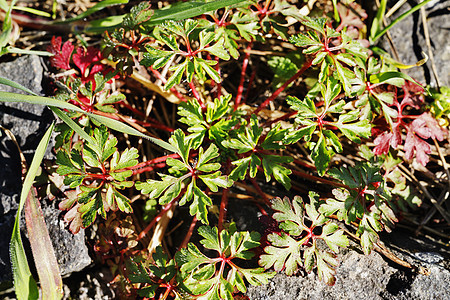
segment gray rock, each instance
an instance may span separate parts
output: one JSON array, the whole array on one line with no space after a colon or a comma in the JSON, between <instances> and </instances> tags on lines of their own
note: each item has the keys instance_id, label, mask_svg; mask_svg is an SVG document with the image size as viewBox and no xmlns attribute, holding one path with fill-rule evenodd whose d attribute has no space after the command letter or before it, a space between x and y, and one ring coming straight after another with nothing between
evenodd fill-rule
<instances>
[{"instance_id":1,"label":"gray rock","mask_svg":"<svg viewBox=\"0 0 450 300\"><path fill-rule=\"evenodd\" d=\"M448 42L450 38L450 18L449 14L450 0L437 0L429 2L425 7L426 13L431 45L439 78L441 85L450 86L450 43ZM422 51L428 55L428 49L426 44L420 11L417 11L394 26L390 31L394 44L397 49L399 56L401 62L405 64L413 64L420 60L424 57ZM437 86L432 71L431 62L430 58L427 63L420 67L415 67L404 71L415 79L424 84L429 84L433 87ZM388 23L396 18L414 6L418 1L408 1L391 17ZM392 51L385 36L381 42L381 46L392 54ZM391 6L398 1L390 1Z\"/></svg>"},{"instance_id":2,"label":"gray rock","mask_svg":"<svg viewBox=\"0 0 450 300\"><path fill-rule=\"evenodd\" d=\"M17 209L22 186L21 181L21 166L17 148L14 143L3 133L0 139L0 189L0 282L10 281L12 277L9 254L9 243ZM34 152L45 131L54 119L52 112L45 106L22 103L0 103L0 125L10 130L16 138L21 149L29 163L31 162ZM60 267L61 273L65 275L81 270L91 263L87 248L84 241L84 230L75 236L64 227L64 223L60 216L60 211L55 207L55 203L41 198L41 205ZM42 83L43 79L43 70L39 56L26 56L18 58L14 61L0 64L0 76L17 82L37 93L43 95ZM0 91L23 93L22 91L0 84ZM22 216L21 229L24 237L26 237L25 223ZM45 155L48 159L53 157L49 146ZM23 239L26 247L27 240Z\"/></svg>"},{"instance_id":3,"label":"gray rock","mask_svg":"<svg viewBox=\"0 0 450 300\"><path fill-rule=\"evenodd\" d=\"M394 300L401 299L407 300L416 299L449 299L450 289L448 283L450 279L450 273L448 263L450 255L450 249L441 248L438 244L426 238L413 237L411 233L398 230L390 234L385 234L382 240L386 240L386 244L397 256L417 266L422 266L428 269L430 273L428 276L418 274L387 261L380 255L374 251L368 256L352 250L344 250L337 256L341 263L337 269L335 286L328 286L318 280L317 275L313 273L289 277L283 274L277 274L267 285L259 287L249 287L247 295L252 300L293 299L291 300L304 299L318 300L329 299L390 299ZM432 251L423 251L428 248Z\"/></svg>"}]
</instances>

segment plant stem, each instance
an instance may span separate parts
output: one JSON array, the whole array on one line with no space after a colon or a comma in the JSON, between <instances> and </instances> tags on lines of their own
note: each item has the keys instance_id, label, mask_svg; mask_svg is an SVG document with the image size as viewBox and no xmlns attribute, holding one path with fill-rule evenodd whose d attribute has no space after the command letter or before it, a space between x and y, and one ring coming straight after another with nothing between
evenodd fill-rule
<instances>
[{"instance_id":1,"label":"plant stem","mask_svg":"<svg viewBox=\"0 0 450 300\"><path fill-rule=\"evenodd\" d=\"M220 98L221 94L221 90L222 86L221 85L221 81L217 82L219 83L215 83L216 85L217 93L216 97L219 98ZM221 71L219 63L219 57L215 57L216 63L217 61L215 68L215 69L218 73L220 77L221 74ZM215 82L214 80L213 82Z\"/></svg>"},{"instance_id":2,"label":"plant stem","mask_svg":"<svg viewBox=\"0 0 450 300\"><path fill-rule=\"evenodd\" d=\"M289 79L279 88L268 98L256 109L251 113L253 114L257 114L263 109L271 102L292 82L301 76L312 64L312 60L308 59L300 70ZM249 121L251 114L247 117Z\"/></svg>"},{"instance_id":3,"label":"plant stem","mask_svg":"<svg viewBox=\"0 0 450 300\"><path fill-rule=\"evenodd\" d=\"M234 109L235 110L237 109L241 102L243 90L244 88L244 84L246 72L249 60L250 52L252 46L252 42L249 42L246 49L242 67L241 71L241 75L240 82L238 88L235 102Z\"/></svg>"},{"instance_id":4,"label":"plant stem","mask_svg":"<svg viewBox=\"0 0 450 300\"><path fill-rule=\"evenodd\" d=\"M342 184L341 183L325 179L325 178L318 177L301 171L291 169L291 170L294 175L315 181L321 182L329 185L337 187L342 187L351 190L351 188L346 185Z\"/></svg>"},{"instance_id":5,"label":"plant stem","mask_svg":"<svg viewBox=\"0 0 450 300\"><path fill-rule=\"evenodd\" d=\"M190 81L189 83L189 87L190 87L194 96L200 105L203 111L207 110L205 105L201 99L201 98L193 82L194 81Z\"/></svg>"},{"instance_id":6,"label":"plant stem","mask_svg":"<svg viewBox=\"0 0 450 300\"><path fill-rule=\"evenodd\" d=\"M138 236L135 241L139 241L147 235L148 233L165 214L171 209L174 204L178 202L178 200L183 193L184 195L183 191L180 195L170 202L164 206L164 207L158 215L153 218L153 219ZM129 250L127 247L125 250Z\"/></svg>"},{"instance_id":7,"label":"plant stem","mask_svg":"<svg viewBox=\"0 0 450 300\"><path fill-rule=\"evenodd\" d=\"M127 168L125 169L134 170L135 170L146 167L150 165L161 163L166 161L168 157L169 158L175 158L173 159L179 158L179 155L175 153L169 155L163 156L150 160L140 163L135 166Z\"/></svg>"},{"instance_id":8,"label":"plant stem","mask_svg":"<svg viewBox=\"0 0 450 300\"><path fill-rule=\"evenodd\" d=\"M218 231L221 232L223 228L223 224L226 217L226 213L228 204L228 194L229 188L227 188L223 191L222 195L220 209L219 214L218 227Z\"/></svg>"},{"instance_id":9,"label":"plant stem","mask_svg":"<svg viewBox=\"0 0 450 300\"><path fill-rule=\"evenodd\" d=\"M144 168L133 170L132 176L133 175L141 174L145 172L150 172L156 169L164 168L166 165L166 163L159 163L152 166L142 167Z\"/></svg>"},{"instance_id":10,"label":"plant stem","mask_svg":"<svg viewBox=\"0 0 450 300\"><path fill-rule=\"evenodd\" d=\"M250 180L252 184L258 193L263 199L266 205L271 206L271 204L270 200L262 190L254 178L250 178Z\"/></svg>"},{"instance_id":11,"label":"plant stem","mask_svg":"<svg viewBox=\"0 0 450 300\"><path fill-rule=\"evenodd\" d=\"M190 239L192 235L198 220L196 216L197 215L195 215L192 220L191 224L187 233L181 245L180 244L180 249L185 248L189 242Z\"/></svg>"}]
</instances>

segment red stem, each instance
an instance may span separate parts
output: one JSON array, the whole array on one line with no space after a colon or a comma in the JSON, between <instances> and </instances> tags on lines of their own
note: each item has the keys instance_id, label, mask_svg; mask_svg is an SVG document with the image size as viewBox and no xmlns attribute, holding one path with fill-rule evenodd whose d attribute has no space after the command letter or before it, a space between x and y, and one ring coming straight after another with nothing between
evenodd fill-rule
<instances>
[{"instance_id":1,"label":"red stem","mask_svg":"<svg viewBox=\"0 0 450 300\"><path fill-rule=\"evenodd\" d=\"M191 224L185 238L180 246L180 250L182 248L185 248L189 242L195 228L196 224L198 220L196 216L194 216L192 220Z\"/></svg>"},{"instance_id":2,"label":"red stem","mask_svg":"<svg viewBox=\"0 0 450 300\"><path fill-rule=\"evenodd\" d=\"M263 109L281 93L289 84L301 76L312 64L312 59L308 59L304 64L302 68L294 75L289 79L279 88L267 99L255 110L251 113L253 114L257 114ZM251 115L252 114L250 114L247 119L249 120Z\"/></svg>"},{"instance_id":3,"label":"red stem","mask_svg":"<svg viewBox=\"0 0 450 300\"><path fill-rule=\"evenodd\" d=\"M250 178L250 180L252 184L255 188L258 193L263 199L266 205L271 206L271 202L270 201L262 190L259 186L254 178Z\"/></svg>"},{"instance_id":4,"label":"red stem","mask_svg":"<svg viewBox=\"0 0 450 300\"><path fill-rule=\"evenodd\" d=\"M128 169L134 170L145 167L150 165L157 164L163 162L165 162L169 157L174 159L179 158L179 155L175 153L169 155L163 156L147 161L137 164L136 166L127 168Z\"/></svg>"},{"instance_id":5,"label":"red stem","mask_svg":"<svg viewBox=\"0 0 450 300\"><path fill-rule=\"evenodd\" d=\"M152 166L148 166L140 169L134 170L133 171L132 175L141 174L145 172L149 172L154 170L155 169L164 168L166 165L166 163L160 163Z\"/></svg>"},{"instance_id":6,"label":"red stem","mask_svg":"<svg viewBox=\"0 0 450 300\"><path fill-rule=\"evenodd\" d=\"M220 98L221 94L221 81L217 83L215 83L216 85L217 93L216 97L219 98ZM220 77L221 74L221 71L219 63L219 57L215 57L215 59L217 62L215 68L215 69L218 73ZM214 80L213 82L215 82Z\"/></svg>"},{"instance_id":7,"label":"red stem","mask_svg":"<svg viewBox=\"0 0 450 300\"><path fill-rule=\"evenodd\" d=\"M241 76L236 97L234 108L235 111L240 104L244 87L244 83L245 79L246 71L248 65L251 47L252 47L252 42L249 42L246 48L245 55L241 71Z\"/></svg>"},{"instance_id":8,"label":"red stem","mask_svg":"<svg viewBox=\"0 0 450 300\"><path fill-rule=\"evenodd\" d=\"M246 93L244 98L243 99L242 103L245 103L247 100L249 96L250 90L251 92L251 87L253 83L257 71L256 68L253 70L248 82L247 87Z\"/></svg>"},{"instance_id":9,"label":"red stem","mask_svg":"<svg viewBox=\"0 0 450 300\"><path fill-rule=\"evenodd\" d=\"M221 232L223 228L223 224L226 217L226 213L228 204L228 193L229 189L227 188L223 191L222 195L220 209L219 214L218 227L218 231Z\"/></svg>"},{"instance_id":10,"label":"red stem","mask_svg":"<svg viewBox=\"0 0 450 300\"><path fill-rule=\"evenodd\" d=\"M295 175L308 179L315 181L317 181L333 186L338 187L342 187L348 189L350 189L351 188L346 185L342 184L341 183L329 180L306 173L301 171L293 170L291 168L292 173Z\"/></svg>"},{"instance_id":11,"label":"red stem","mask_svg":"<svg viewBox=\"0 0 450 300\"><path fill-rule=\"evenodd\" d=\"M136 241L138 241L145 237L151 229L152 227L156 225L156 224L171 208L178 200L181 195L185 193L181 192L180 195L173 200L164 207L161 211L147 226L138 236L136 239Z\"/></svg>"},{"instance_id":12,"label":"red stem","mask_svg":"<svg viewBox=\"0 0 450 300\"><path fill-rule=\"evenodd\" d=\"M201 99L199 94L192 80L190 83L189 81L189 85L191 89L194 96L199 103L203 111L207 110L205 105Z\"/></svg>"}]
</instances>

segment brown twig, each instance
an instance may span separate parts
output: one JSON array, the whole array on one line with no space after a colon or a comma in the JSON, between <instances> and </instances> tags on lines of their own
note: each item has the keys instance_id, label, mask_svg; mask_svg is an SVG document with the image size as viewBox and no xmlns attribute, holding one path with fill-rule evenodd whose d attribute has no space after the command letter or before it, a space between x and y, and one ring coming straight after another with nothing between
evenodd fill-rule
<instances>
[{"instance_id":1,"label":"brown twig","mask_svg":"<svg viewBox=\"0 0 450 300\"><path fill-rule=\"evenodd\" d=\"M435 78L438 91L440 90L440 86L441 86L438 74L437 73L434 57L431 45L429 32L428 29L428 25L426 16L425 7L421 7L420 10L424 32L425 39L428 50L428 55L430 59L433 73L434 77Z\"/></svg>"}]
</instances>

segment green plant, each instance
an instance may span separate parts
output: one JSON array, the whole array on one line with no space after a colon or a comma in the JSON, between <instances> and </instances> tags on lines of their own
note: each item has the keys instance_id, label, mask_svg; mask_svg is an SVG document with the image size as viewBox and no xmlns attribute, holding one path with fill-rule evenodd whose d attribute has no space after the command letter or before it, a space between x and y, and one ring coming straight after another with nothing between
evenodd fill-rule
<instances>
[{"instance_id":1,"label":"green plant","mask_svg":"<svg viewBox=\"0 0 450 300\"><path fill-rule=\"evenodd\" d=\"M448 121L448 106L442 96L436 96L430 109L424 105L426 90L387 60L382 60L367 48L359 39L363 33L360 19L355 20L344 4L334 2L335 23L324 17L314 18L297 14L295 7L286 1L214 1L176 4L165 10L152 10L149 3L141 2L123 17L122 24L105 33L102 48L86 47L53 38L49 49L53 68L66 71L57 83L63 87L54 98L26 96L0 92L0 101L20 101L50 106L65 123L58 126L56 170L73 194L60 204L73 233L98 221L103 224L96 250L104 261L111 253L120 257L112 262L126 294L158 299L231 299L236 292L246 293L246 283L259 286L275 275L270 269L292 275L300 269L310 272L315 269L319 278L329 285L334 284L338 249L349 245L348 234L359 239L363 252L368 255L378 243L378 232L391 229L404 210L420 203L398 166L415 159L425 167L431 154L430 138L442 142L447 131L436 118ZM259 233L238 230L226 214L231 191L243 186L256 192L253 197L269 207L273 222L261 240ZM275 55L267 60L276 78L269 90L273 91L269 97L253 102L244 92L246 78L249 90L255 82L247 73L253 49L266 44L272 34L297 49L285 56ZM129 104L130 93L114 91L115 81L138 78L137 63L159 82L149 85L161 98L176 99L177 122L163 122L159 115L138 103ZM152 229L164 227L173 209L188 204L192 222L185 239L172 259L170 251L149 244L161 244L162 236L155 230L151 243L144 239ZM153 213L146 228L140 233L126 222L103 221L112 210L115 218L134 212L133 207L143 207L142 203L133 200L134 187L146 201L144 211ZM299 188L298 179L331 184L320 191L302 191L300 196L269 199L261 187L262 180L282 194L294 193ZM226 62L241 60L242 64L238 86L234 90L227 80L235 74ZM112 250L110 245L131 236L134 245ZM198 221L204 224L198 230L201 248L189 241ZM306 31L289 34L293 23L305 27ZM141 137L155 143L145 149L138 146ZM129 234L115 235L107 227L126 229ZM337 154L349 152L353 155L344 164ZM375 23L370 35L375 39L382 34ZM375 21L380 22L385 12L383 6ZM304 92L295 89L303 77ZM262 268L256 266L255 252ZM117 132L135 136L127 138ZM150 136L156 132L162 139Z\"/></svg>"}]
</instances>

